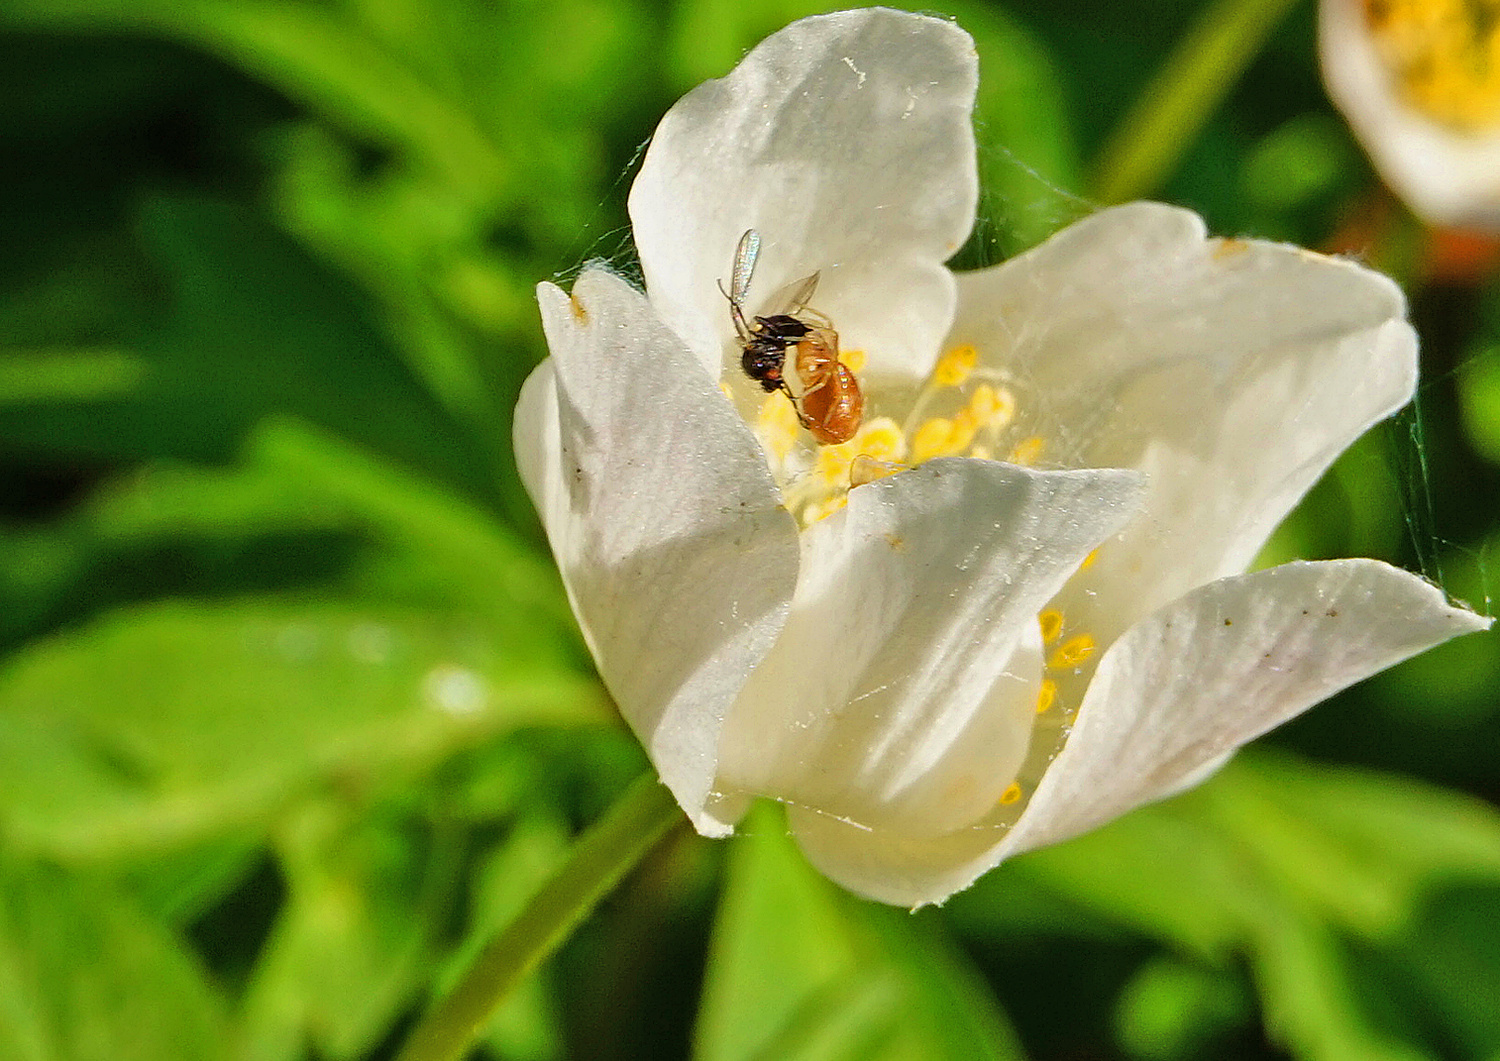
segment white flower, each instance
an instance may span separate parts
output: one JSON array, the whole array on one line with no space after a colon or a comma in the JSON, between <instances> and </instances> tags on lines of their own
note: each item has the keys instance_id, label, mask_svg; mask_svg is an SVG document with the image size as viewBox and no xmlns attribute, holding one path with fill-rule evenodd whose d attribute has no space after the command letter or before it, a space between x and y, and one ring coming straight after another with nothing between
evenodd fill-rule
<instances>
[{"instance_id":1,"label":"white flower","mask_svg":"<svg viewBox=\"0 0 1500 1061\"><path fill-rule=\"evenodd\" d=\"M967 236L977 196L970 114L978 67L970 38L945 21L877 9L804 19L763 42L727 77L689 92L661 122L629 201L649 298L603 268L586 269L569 294L547 283L538 291L552 356L528 379L515 415L516 453L602 677L699 832L724 836L757 794L783 801L803 850L829 876L864 895L908 906L941 900L1011 854L1068 837L1202 778L1243 743L1366 675L1484 622L1420 579L1372 560L1302 563L1241 576L1270 531L1345 446L1413 393L1416 344L1394 284L1358 266L1282 245L1206 239L1194 214L1147 203L1102 212L999 268L956 276L942 265ZM724 294L738 237L753 227L764 241L747 308L771 314L791 283L820 271L815 307L834 321L869 401L860 437L840 447L815 447L782 393L765 394L744 376Z\"/></svg>"},{"instance_id":2,"label":"white flower","mask_svg":"<svg viewBox=\"0 0 1500 1061\"><path fill-rule=\"evenodd\" d=\"M1320 46L1323 69L1330 95L1351 124L1387 183L1419 213L1432 222L1500 229L1500 4L1493 0L1321 0Z\"/></svg>"}]
</instances>

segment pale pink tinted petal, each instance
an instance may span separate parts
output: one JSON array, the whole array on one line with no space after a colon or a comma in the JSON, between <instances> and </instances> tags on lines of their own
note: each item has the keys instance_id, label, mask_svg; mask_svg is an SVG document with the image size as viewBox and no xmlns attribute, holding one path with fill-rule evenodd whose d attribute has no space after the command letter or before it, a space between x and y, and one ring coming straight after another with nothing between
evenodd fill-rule
<instances>
[{"instance_id":1,"label":"pale pink tinted petal","mask_svg":"<svg viewBox=\"0 0 1500 1061\"><path fill-rule=\"evenodd\" d=\"M757 229L763 244L746 309L753 313L781 312L789 284L820 271L814 307L833 319L846 347L868 350L871 376L924 374L953 315L954 281L942 264L962 243L972 223L978 191L970 114L977 84L977 59L968 34L945 21L876 7L804 19L762 41L727 77L700 85L676 104L659 125L630 196L630 212L648 290L662 317L716 376L736 356L729 313L715 280L729 284L733 254L743 231Z\"/></svg>"},{"instance_id":2,"label":"pale pink tinted petal","mask_svg":"<svg viewBox=\"0 0 1500 1061\"><path fill-rule=\"evenodd\" d=\"M751 434L711 379L676 337L661 324L642 295L608 271L589 270L577 280L571 297L548 283L538 289L551 356L528 380L516 412L514 431L519 469L543 519L578 619L606 684L668 785L700 829L721 834L725 827L702 812L716 767L720 723L754 665L771 649L788 613L797 573L797 535Z\"/></svg>"}]
</instances>

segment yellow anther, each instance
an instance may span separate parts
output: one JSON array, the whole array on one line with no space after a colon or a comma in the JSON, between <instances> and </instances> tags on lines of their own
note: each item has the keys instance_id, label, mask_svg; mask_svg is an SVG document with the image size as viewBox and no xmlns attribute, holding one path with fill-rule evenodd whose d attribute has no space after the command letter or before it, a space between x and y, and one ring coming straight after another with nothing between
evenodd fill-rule
<instances>
[{"instance_id":1,"label":"yellow anther","mask_svg":"<svg viewBox=\"0 0 1500 1061\"><path fill-rule=\"evenodd\" d=\"M757 416L757 433L766 447L778 461L784 461L796 445L796 434L799 423L796 412L782 394L772 393L765 395Z\"/></svg>"},{"instance_id":2,"label":"yellow anther","mask_svg":"<svg viewBox=\"0 0 1500 1061\"><path fill-rule=\"evenodd\" d=\"M1013 464L1025 466L1033 465L1040 457L1045 447L1045 440L1039 436L1031 436L1015 444L1008 457L1008 461Z\"/></svg>"},{"instance_id":3,"label":"yellow anther","mask_svg":"<svg viewBox=\"0 0 1500 1061\"><path fill-rule=\"evenodd\" d=\"M1100 552L1100 548L1095 548L1083 559L1078 570L1082 571L1087 570L1094 566L1097 561Z\"/></svg>"},{"instance_id":4,"label":"yellow anther","mask_svg":"<svg viewBox=\"0 0 1500 1061\"><path fill-rule=\"evenodd\" d=\"M1380 54L1408 103L1434 120L1470 133L1500 126L1500 5L1493 0L1365 0L1366 18Z\"/></svg>"},{"instance_id":5,"label":"yellow anther","mask_svg":"<svg viewBox=\"0 0 1500 1061\"><path fill-rule=\"evenodd\" d=\"M1057 683L1050 678L1043 680L1039 689L1035 710L1037 714L1042 714L1048 711L1054 704L1057 694Z\"/></svg>"},{"instance_id":6,"label":"yellow anther","mask_svg":"<svg viewBox=\"0 0 1500 1061\"><path fill-rule=\"evenodd\" d=\"M1053 669L1067 669L1079 666L1089 659L1095 652L1096 644L1089 634L1081 634L1071 638L1059 646L1048 661L1048 666Z\"/></svg>"},{"instance_id":7,"label":"yellow anther","mask_svg":"<svg viewBox=\"0 0 1500 1061\"><path fill-rule=\"evenodd\" d=\"M867 457L879 462L893 462L901 460L905 455L906 444L904 435L899 424L889 417L879 417L869 421L862 426L855 438L846 443L819 447L817 458L817 474L823 477L830 485L841 486L848 480L852 463L861 457Z\"/></svg>"},{"instance_id":8,"label":"yellow anther","mask_svg":"<svg viewBox=\"0 0 1500 1061\"><path fill-rule=\"evenodd\" d=\"M978 353L975 347L969 344L963 344L950 349L939 360L932 373L932 379L935 385L953 387L962 385L969 377L977 363Z\"/></svg>"},{"instance_id":9,"label":"yellow anther","mask_svg":"<svg viewBox=\"0 0 1500 1061\"><path fill-rule=\"evenodd\" d=\"M860 349L842 350L838 359L851 371L857 373L861 372L866 367L868 359L864 350Z\"/></svg>"},{"instance_id":10,"label":"yellow anther","mask_svg":"<svg viewBox=\"0 0 1500 1061\"><path fill-rule=\"evenodd\" d=\"M1013 395L1004 388L997 388L988 384L980 384L974 390L963 412L980 429L997 429L1006 426L1014 416L1015 404Z\"/></svg>"},{"instance_id":11,"label":"yellow anther","mask_svg":"<svg viewBox=\"0 0 1500 1061\"><path fill-rule=\"evenodd\" d=\"M881 461L891 461L903 459L906 451L906 440L900 425L890 417L878 417L866 422L861 428L853 442L859 454Z\"/></svg>"},{"instance_id":12,"label":"yellow anther","mask_svg":"<svg viewBox=\"0 0 1500 1061\"><path fill-rule=\"evenodd\" d=\"M829 485L839 486L846 480L851 461L858 455L857 443L852 440L846 443L818 447L816 473Z\"/></svg>"},{"instance_id":13,"label":"yellow anther","mask_svg":"<svg viewBox=\"0 0 1500 1061\"><path fill-rule=\"evenodd\" d=\"M938 417L925 421L917 428L912 441L912 457L915 462L920 463L937 456L952 455L951 444L955 435L955 426L952 420L946 418Z\"/></svg>"},{"instance_id":14,"label":"yellow anther","mask_svg":"<svg viewBox=\"0 0 1500 1061\"><path fill-rule=\"evenodd\" d=\"M1038 617L1042 637L1045 644L1051 644L1060 636L1064 622L1064 617L1060 611L1049 609L1041 612Z\"/></svg>"},{"instance_id":15,"label":"yellow anther","mask_svg":"<svg viewBox=\"0 0 1500 1061\"><path fill-rule=\"evenodd\" d=\"M1017 783L1014 782L1006 788L999 798L1000 805L1010 805L1015 803L1022 797L1022 787Z\"/></svg>"}]
</instances>

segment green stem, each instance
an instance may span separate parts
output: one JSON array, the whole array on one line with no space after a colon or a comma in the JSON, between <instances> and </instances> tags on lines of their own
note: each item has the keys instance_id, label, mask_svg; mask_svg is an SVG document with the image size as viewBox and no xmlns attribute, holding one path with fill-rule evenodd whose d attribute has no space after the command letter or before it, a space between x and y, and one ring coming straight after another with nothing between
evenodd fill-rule
<instances>
[{"instance_id":1,"label":"green stem","mask_svg":"<svg viewBox=\"0 0 1500 1061\"><path fill-rule=\"evenodd\" d=\"M1155 192L1169 176L1210 115L1297 0L1217 0L1202 13L1113 133L1098 161L1093 182L1094 196L1107 204L1127 201Z\"/></svg>"},{"instance_id":2,"label":"green stem","mask_svg":"<svg viewBox=\"0 0 1500 1061\"><path fill-rule=\"evenodd\" d=\"M453 989L426 1014L407 1040L397 1061L460 1061L511 989L557 949L594 908L683 816L669 793L652 772L634 782L608 813L581 836L569 858L509 925L485 946Z\"/></svg>"}]
</instances>

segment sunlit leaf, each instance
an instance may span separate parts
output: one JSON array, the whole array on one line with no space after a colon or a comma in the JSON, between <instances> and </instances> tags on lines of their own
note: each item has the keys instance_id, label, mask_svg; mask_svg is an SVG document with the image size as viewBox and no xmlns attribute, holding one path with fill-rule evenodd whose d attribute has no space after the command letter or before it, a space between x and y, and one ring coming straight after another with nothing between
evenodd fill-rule
<instances>
[{"instance_id":1,"label":"sunlit leaf","mask_svg":"<svg viewBox=\"0 0 1500 1061\"><path fill-rule=\"evenodd\" d=\"M1448 883L1500 880L1500 813L1478 801L1409 781L1353 770L1331 771L1262 755L1242 757L1208 785L1054 849L1028 856L1017 868L1059 889L1075 901L1176 947L1189 949L1215 965L1242 955L1248 961L1261 996L1268 1032L1297 1056L1315 1061L1355 1061L1362 1058L1402 1060L1425 1056L1404 1030L1386 1028L1359 988L1355 958L1339 930L1386 942L1413 924L1427 896Z\"/></svg>"},{"instance_id":2,"label":"sunlit leaf","mask_svg":"<svg viewBox=\"0 0 1500 1061\"><path fill-rule=\"evenodd\" d=\"M392 771L410 770L506 731L529 725L570 725L603 719L598 692L586 681L541 669L493 642L486 627L457 616L254 600L220 605L169 604L127 611L19 654L0 678L0 837L68 859L96 860L175 844L263 820L283 800L321 779L340 777L344 784L365 784Z\"/></svg>"},{"instance_id":3,"label":"sunlit leaf","mask_svg":"<svg viewBox=\"0 0 1500 1061\"><path fill-rule=\"evenodd\" d=\"M1241 983L1230 973L1163 957L1147 963L1137 972L1120 997L1115 1016L1118 1040L1131 1056L1152 1061L1170 1061L1205 1056L1216 1035L1249 1021L1252 1015L1250 1001Z\"/></svg>"},{"instance_id":4,"label":"sunlit leaf","mask_svg":"<svg viewBox=\"0 0 1500 1061\"><path fill-rule=\"evenodd\" d=\"M238 1033L240 1055L248 1061L292 1061L304 1057L309 1043L320 1057L341 1061L362 1057L382 1037L402 1006L411 999L430 960L438 926L456 891L457 835L426 833L388 812L357 819L336 802L308 802L277 828L276 845L290 893L246 989Z\"/></svg>"},{"instance_id":5,"label":"sunlit leaf","mask_svg":"<svg viewBox=\"0 0 1500 1061\"><path fill-rule=\"evenodd\" d=\"M23 1061L228 1061L224 1007L192 958L169 932L143 915L125 897L107 886L0 854L0 1057Z\"/></svg>"},{"instance_id":6,"label":"sunlit leaf","mask_svg":"<svg viewBox=\"0 0 1500 1061\"><path fill-rule=\"evenodd\" d=\"M762 809L746 822L729 860L728 882L718 917L697 1034L697 1061L745 1061L774 1058L795 1061L1017 1058L1022 1055L1006 1020L977 977L943 938L935 922L852 899L810 868L789 840L780 816Z\"/></svg>"}]
</instances>

